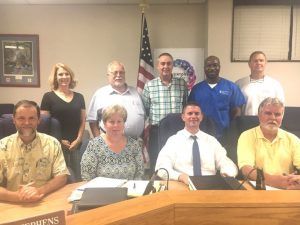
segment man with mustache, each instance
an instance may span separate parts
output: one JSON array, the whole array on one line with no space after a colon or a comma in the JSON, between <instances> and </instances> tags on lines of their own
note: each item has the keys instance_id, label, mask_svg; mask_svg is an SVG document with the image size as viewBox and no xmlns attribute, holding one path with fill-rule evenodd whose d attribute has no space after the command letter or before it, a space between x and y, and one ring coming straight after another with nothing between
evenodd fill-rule
<instances>
[{"instance_id":1,"label":"man with mustache","mask_svg":"<svg viewBox=\"0 0 300 225\"><path fill-rule=\"evenodd\" d=\"M18 132L0 140L0 201L21 202L34 202L40 200L47 194L54 191L66 184L69 173L63 155L60 143L53 137L36 131L40 120L40 108L34 101L23 100L18 102L15 106L13 114L13 121Z\"/></svg>"},{"instance_id":2,"label":"man with mustache","mask_svg":"<svg viewBox=\"0 0 300 225\"><path fill-rule=\"evenodd\" d=\"M165 145L160 152L157 160L156 169L164 168L168 171L170 179L182 182L188 185L188 177L194 175L194 166L193 162L194 158L192 148L195 139L197 141L200 151L200 170L202 175L216 175L218 169L223 176L236 176L238 171L236 166L226 155L226 151L214 137L203 132L198 128L203 118L200 106L195 102L188 102L184 107L181 115L185 125L184 129L179 131L168 139ZM163 179L165 178L162 174Z\"/></svg>"},{"instance_id":3,"label":"man with mustache","mask_svg":"<svg viewBox=\"0 0 300 225\"><path fill-rule=\"evenodd\" d=\"M241 108L245 101L244 97L241 91L237 85L230 81L219 76L220 70L220 61L218 57L214 56L210 56L205 59L204 66L204 71L207 79L197 84L193 87L187 101L196 101L200 106L202 110L204 115L210 118L215 122L216 126L216 137L220 140L223 134L225 129L229 127L231 119L241 115Z\"/></svg>"},{"instance_id":4,"label":"man with mustache","mask_svg":"<svg viewBox=\"0 0 300 225\"><path fill-rule=\"evenodd\" d=\"M261 102L258 109L259 126L256 127L243 132L239 137L237 150L238 158L238 164L241 171L244 176L248 176L252 180L256 180L257 174L255 168L263 169L265 180L265 184L274 187L286 189L293 189L297 188L297 180L300 180L298 175L294 175L296 171L300 169L300 139L295 135L281 129L280 128L284 114L284 106L281 100L277 98L268 97Z\"/></svg>"},{"instance_id":5,"label":"man with mustache","mask_svg":"<svg viewBox=\"0 0 300 225\"><path fill-rule=\"evenodd\" d=\"M87 121L89 121L90 128L94 137L100 136L100 131L105 132L105 131L102 119L102 111L108 106L117 104L123 106L126 110L128 114L127 120L125 124L125 134L135 138L139 138L143 132L145 115L144 110L143 103L140 96L134 87L132 87L126 84L125 73L125 67L123 63L117 61L113 61L108 64L107 71L108 85L98 89L93 96L90 104L87 116Z\"/></svg>"}]
</instances>

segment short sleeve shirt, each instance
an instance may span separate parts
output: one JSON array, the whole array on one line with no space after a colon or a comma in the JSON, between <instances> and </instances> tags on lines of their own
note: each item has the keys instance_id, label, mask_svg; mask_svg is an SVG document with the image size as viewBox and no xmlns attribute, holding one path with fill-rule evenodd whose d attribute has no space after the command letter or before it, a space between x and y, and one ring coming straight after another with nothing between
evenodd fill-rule
<instances>
[{"instance_id":1,"label":"short sleeve shirt","mask_svg":"<svg viewBox=\"0 0 300 225\"><path fill-rule=\"evenodd\" d=\"M43 185L48 181L56 176L60 175L69 174L62 152L60 143L55 138L45 134L36 132L36 137L31 144L24 144L17 133L4 138L0 140L0 184L6 183L5 185L8 190L12 191L16 191L20 185L24 185L32 181L37 188Z\"/></svg>"}]
</instances>

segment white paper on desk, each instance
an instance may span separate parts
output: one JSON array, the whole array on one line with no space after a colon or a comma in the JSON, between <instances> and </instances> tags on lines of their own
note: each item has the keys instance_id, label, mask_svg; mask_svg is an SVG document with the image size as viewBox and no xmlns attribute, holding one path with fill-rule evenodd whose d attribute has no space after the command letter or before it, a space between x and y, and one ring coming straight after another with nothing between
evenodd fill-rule
<instances>
[{"instance_id":1,"label":"white paper on desk","mask_svg":"<svg viewBox=\"0 0 300 225\"><path fill-rule=\"evenodd\" d=\"M137 197L142 196L149 182L149 180L130 180L126 182L122 187L127 187L128 189L128 197ZM160 186L160 181L154 181L154 185L153 185L156 190L158 190Z\"/></svg>"},{"instance_id":2,"label":"white paper on desk","mask_svg":"<svg viewBox=\"0 0 300 225\"><path fill-rule=\"evenodd\" d=\"M69 201L67 202L72 202L78 200L80 200L82 196L83 190L79 190L75 189L77 190L72 191L71 195L69 196L67 200Z\"/></svg>"},{"instance_id":3,"label":"white paper on desk","mask_svg":"<svg viewBox=\"0 0 300 225\"><path fill-rule=\"evenodd\" d=\"M119 179L103 177L97 177L84 184L77 188L77 190L84 190L86 188L106 187L120 187L128 181L125 179Z\"/></svg>"},{"instance_id":4,"label":"white paper on desk","mask_svg":"<svg viewBox=\"0 0 300 225\"><path fill-rule=\"evenodd\" d=\"M97 177L93 179L85 184L82 185L76 188L71 194L68 198L69 203L70 202L78 200L80 200L82 196L82 194L85 188L89 188L106 187L120 187L126 183L128 181L125 179L118 179L102 177Z\"/></svg>"},{"instance_id":5,"label":"white paper on desk","mask_svg":"<svg viewBox=\"0 0 300 225\"><path fill-rule=\"evenodd\" d=\"M276 188L271 186L265 185L266 186L266 190L281 190L283 189ZM256 185L256 181L249 180L249 182L255 189Z\"/></svg>"}]
</instances>

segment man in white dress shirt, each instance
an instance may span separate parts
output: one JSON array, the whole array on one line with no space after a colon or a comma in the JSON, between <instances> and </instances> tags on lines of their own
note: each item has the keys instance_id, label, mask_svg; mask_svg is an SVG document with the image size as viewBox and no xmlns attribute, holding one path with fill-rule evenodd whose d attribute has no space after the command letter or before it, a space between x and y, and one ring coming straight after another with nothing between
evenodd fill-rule
<instances>
[{"instance_id":1,"label":"man in white dress shirt","mask_svg":"<svg viewBox=\"0 0 300 225\"><path fill-rule=\"evenodd\" d=\"M280 83L276 80L270 77L265 74L265 70L267 63L266 55L261 51L255 51L250 55L248 64L251 71L251 74L236 81L236 83L240 88L245 98L246 102L244 106L242 111L242 115L257 115L257 110L260 104L265 98L270 97L275 97L279 98L284 103L284 92L282 87Z\"/></svg>"},{"instance_id":2,"label":"man in white dress shirt","mask_svg":"<svg viewBox=\"0 0 300 225\"><path fill-rule=\"evenodd\" d=\"M144 127L144 122L145 116L144 107L141 98L136 89L126 84L125 75L125 69L122 63L117 61L113 61L108 65L107 72L108 80L109 84L97 90L93 96L90 104L87 116L87 121L89 121L90 128L94 137L100 136L100 129L104 131L102 120L102 112L107 106L117 104L122 105L127 111L128 116L125 125L125 134L132 137L136 138L140 137L143 131Z\"/></svg>"},{"instance_id":3,"label":"man in white dress shirt","mask_svg":"<svg viewBox=\"0 0 300 225\"><path fill-rule=\"evenodd\" d=\"M199 126L203 118L200 106L195 102L189 102L183 107L182 119L185 123L185 128L179 131L168 139L165 145L161 150L158 157L156 165L156 170L160 168L165 168L169 173L169 178L173 180L177 180L188 185L188 177L193 175L193 156L192 152L194 139L191 137L196 135L200 153L201 171L202 175L215 175L219 169L222 175L235 177L238 171L236 166L226 155L226 151L217 140L215 137L200 131ZM159 175L165 177L165 176L159 173Z\"/></svg>"}]
</instances>

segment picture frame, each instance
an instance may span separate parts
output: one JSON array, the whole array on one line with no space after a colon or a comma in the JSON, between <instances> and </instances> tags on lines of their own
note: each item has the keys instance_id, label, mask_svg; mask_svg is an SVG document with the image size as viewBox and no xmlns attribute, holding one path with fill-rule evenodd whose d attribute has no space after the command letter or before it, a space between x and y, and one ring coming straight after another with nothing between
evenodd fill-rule
<instances>
[{"instance_id":1,"label":"picture frame","mask_svg":"<svg viewBox=\"0 0 300 225\"><path fill-rule=\"evenodd\" d=\"M40 87L40 76L39 53L39 36L34 34L33 35L23 34L0 34L0 87Z\"/></svg>"}]
</instances>

